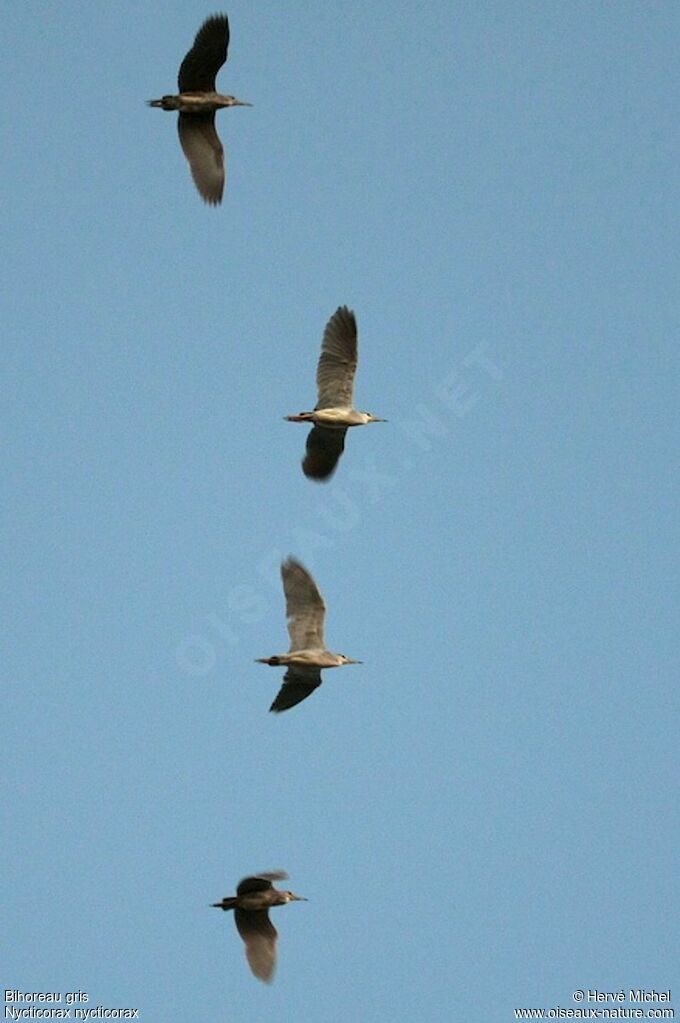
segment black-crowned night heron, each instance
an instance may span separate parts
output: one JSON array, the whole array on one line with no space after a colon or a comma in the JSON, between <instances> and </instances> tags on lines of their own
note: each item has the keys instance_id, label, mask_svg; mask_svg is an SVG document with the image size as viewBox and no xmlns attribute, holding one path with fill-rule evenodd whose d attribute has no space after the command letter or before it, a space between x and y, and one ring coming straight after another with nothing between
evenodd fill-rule
<instances>
[{"instance_id":1,"label":"black-crowned night heron","mask_svg":"<svg viewBox=\"0 0 680 1023\"><path fill-rule=\"evenodd\" d=\"M190 166L192 177L201 196L208 203L214 205L221 203L225 181L224 152L215 127L215 111L224 107L252 105L232 97L223 95L215 91L216 74L226 61L229 41L229 23L226 15L214 15L205 21L197 34L192 48L181 63L178 77L179 95L165 95L161 99L148 101L149 106L179 111L178 128L180 143Z\"/></svg>"},{"instance_id":2,"label":"black-crowned night heron","mask_svg":"<svg viewBox=\"0 0 680 1023\"><path fill-rule=\"evenodd\" d=\"M361 664L341 654L332 653L325 648L324 633L325 603L311 575L298 561L290 557L281 566L290 641L290 649L288 653L257 659L258 663L287 667L282 686L269 711L280 712L289 709L308 697L322 683L321 670L348 664Z\"/></svg>"},{"instance_id":3,"label":"black-crowned night heron","mask_svg":"<svg viewBox=\"0 0 680 1023\"><path fill-rule=\"evenodd\" d=\"M307 438L305 458L302 463L303 472L307 477L317 481L326 481L332 476L344 448L345 436L348 428L374 422L386 422L370 413L356 411L353 406L353 390L357 361L357 327L354 313L342 305L326 324L317 371L318 400L314 410L284 417L289 422L312 422L314 426Z\"/></svg>"},{"instance_id":4,"label":"black-crowned night heron","mask_svg":"<svg viewBox=\"0 0 680 1023\"><path fill-rule=\"evenodd\" d=\"M235 896L224 898L211 906L225 910L234 910L236 927L245 945L247 960L254 975L262 981L270 982L273 976L276 960L276 944L278 935L269 918L268 911L273 906L284 905L292 901L307 901L306 899L291 892L278 890L273 887L272 881L287 879L287 874L281 871L263 873L245 878L238 885Z\"/></svg>"}]
</instances>

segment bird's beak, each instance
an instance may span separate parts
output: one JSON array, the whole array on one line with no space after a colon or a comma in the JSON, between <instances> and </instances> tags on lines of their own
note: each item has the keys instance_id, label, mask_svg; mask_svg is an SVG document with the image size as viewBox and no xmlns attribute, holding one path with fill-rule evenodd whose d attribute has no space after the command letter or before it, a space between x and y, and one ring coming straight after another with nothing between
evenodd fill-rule
<instances>
[{"instance_id":1,"label":"bird's beak","mask_svg":"<svg viewBox=\"0 0 680 1023\"><path fill-rule=\"evenodd\" d=\"M378 417L373 417L372 421L375 422L388 422L388 420Z\"/></svg>"},{"instance_id":2,"label":"bird's beak","mask_svg":"<svg viewBox=\"0 0 680 1023\"><path fill-rule=\"evenodd\" d=\"M310 901L305 897L300 896L293 894L295 893L290 893L291 897L291 901Z\"/></svg>"},{"instance_id":3,"label":"bird's beak","mask_svg":"<svg viewBox=\"0 0 680 1023\"><path fill-rule=\"evenodd\" d=\"M346 663L351 664L363 664L364 662L360 660L358 660L348 659Z\"/></svg>"},{"instance_id":4,"label":"bird's beak","mask_svg":"<svg viewBox=\"0 0 680 1023\"><path fill-rule=\"evenodd\" d=\"M239 105L243 106L252 107L253 105L254 104L245 101L235 100L234 101L232 105Z\"/></svg>"}]
</instances>

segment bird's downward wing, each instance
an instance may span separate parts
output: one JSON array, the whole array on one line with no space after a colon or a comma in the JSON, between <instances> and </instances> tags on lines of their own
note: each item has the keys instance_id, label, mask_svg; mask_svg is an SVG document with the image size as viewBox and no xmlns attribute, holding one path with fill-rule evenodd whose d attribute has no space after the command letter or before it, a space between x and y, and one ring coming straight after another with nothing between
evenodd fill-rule
<instances>
[{"instance_id":1,"label":"bird's downward wing","mask_svg":"<svg viewBox=\"0 0 680 1023\"><path fill-rule=\"evenodd\" d=\"M215 114L211 113L191 114L179 113L178 130L181 146L190 166L192 176L196 186L203 199L211 205L218 205L222 199L225 179L224 152L215 128Z\"/></svg>"}]
</instances>

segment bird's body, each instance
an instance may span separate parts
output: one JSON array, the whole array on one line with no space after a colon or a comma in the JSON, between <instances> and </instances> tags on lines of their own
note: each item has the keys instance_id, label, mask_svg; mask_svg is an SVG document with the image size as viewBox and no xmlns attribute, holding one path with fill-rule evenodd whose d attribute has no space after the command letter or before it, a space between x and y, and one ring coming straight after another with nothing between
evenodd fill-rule
<instances>
[{"instance_id":1,"label":"bird's body","mask_svg":"<svg viewBox=\"0 0 680 1023\"><path fill-rule=\"evenodd\" d=\"M367 412L360 412L353 407L353 387L358 359L357 350L357 328L354 313L342 305L330 319L325 328L317 371L318 400L314 410L284 417L289 422L311 422L314 426L307 438L306 451L302 464L304 475L319 482L331 479L343 450L347 428L385 421Z\"/></svg>"},{"instance_id":2,"label":"bird's body","mask_svg":"<svg viewBox=\"0 0 680 1023\"><path fill-rule=\"evenodd\" d=\"M190 166L193 179L200 194L207 203L215 205L221 202L225 182L224 151L215 127L215 111L226 107L251 105L232 96L221 94L215 91L216 74L226 61L229 41L229 25L226 15L215 15L206 20L197 34L192 48L181 63L178 77L179 94L165 95L161 99L148 101L149 106L178 112L178 131L181 146Z\"/></svg>"},{"instance_id":3,"label":"bird's body","mask_svg":"<svg viewBox=\"0 0 680 1023\"><path fill-rule=\"evenodd\" d=\"M265 659L259 659L257 663L265 663L271 666L282 666L324 668L337 667L347 663L356 663L347 659L344 655L335 654L325 650L311 649L295 651L272 656Z\"/></svg>"},{"instance_id":4,"label":"bird's body","mask_svg":"<svg viewBox=\"0 0 680 1023\"><path fill-rule=\"evenodd\" d=\"M313 578L301 564L292 558L288 558L281 566L290 641L290 650L286 653L258 659L258 663L287 668L283 684L269 710L277 713L291 708L311 694L322 683L321 670L359 662L326 649L323 632L325 613L325 604Z\"/></svg>"},{"instance_id":5,"label":"bird's body","mask_svg":"<svg viewBox=\"0 0 680 1023\"><path fill-rule=\"evenodd\" d=\"M236 927L246 947L246 956L253 974L261 980L268 982L272 979L276 962L276 944L278 935L269 918L268 912L271 907L287 904L292 901L307 901L306 899L291 892L278 890L273 887L272 881L287 879L287 874L282 871L274 871L246 877L238 885L236 895L223 898L220 902L211 905L215 908L234 911Z\"/></svg>"},{"instance_id":6,"label":"bird's body","mask_svg":"<svg viewBox=\"0 0 680 1023\"><path fill-rule=\"evenodd\" d=\"M247 105L240 102L234 103L234 97L224 96L216 92L187 92L176 95L167 95L158 100L147 101L149 106L190 114L211 113L223 108L235 105Z\"/></svg>"},{"instance_id":7,"label":"bird's body","mask_svg":"<svg viewBox=\"0 0 680 1023\"><path fill-rule=\"evenodd\" d=\"M370 422L379 421L369 413L359 412L351 408L323 408L307 412L303 412L286 417L287 421L300 422L312 422L317 425L330 429L343 430L355 426L365 425Z\"/></svg>"}]
</instances>

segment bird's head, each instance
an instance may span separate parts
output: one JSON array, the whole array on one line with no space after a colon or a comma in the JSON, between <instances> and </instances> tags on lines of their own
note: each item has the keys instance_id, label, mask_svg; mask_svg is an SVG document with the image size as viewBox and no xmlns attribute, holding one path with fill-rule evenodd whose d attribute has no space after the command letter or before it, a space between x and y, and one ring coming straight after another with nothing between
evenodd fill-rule
<instances>
[{"instance_id":1,"label":"bird's head","mask_svg":"<svg viewBox=\"0 0 680 1023\"><path fill-rule=\"evenodd\" d=\"M304 897L297 895L290 891L286 891L281 893L285 898L285 902L296 901L308 901L308 899Z\"/></svg>"},{"instance_id":2,"label":"bird's head","mask_svg":"<svg viewBox=\"0 0 680 1023\"><path fill-rule=\"evenodd\" d=\"M366 423L377 422L387 422L387 420L373 415L369 412L364 413L366 419Z\"/></svg>"},{"instance_id":3,"label":"bird's head","mask_svg":"<svg viewBox=\"0 0 680 1023\"><path fill-rule=\"evenodd\" d=\"M246 106L251 107L252 105L250 102L242 101L232 96L220 96L220 106L224 107L241 106Z\"/></svg>"},{"instance_id":4,"label":"bird's head","mask_svg":"<svg viewBox=\"0 0 680 1023\"><path fill-rule=\"evenodd\" d=\"M341 662L343 664L363 664L363 662L359 660L355 660L348 658L345 654L340 654Z\"/></svg>"}]
</instances>

